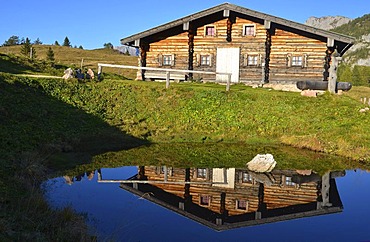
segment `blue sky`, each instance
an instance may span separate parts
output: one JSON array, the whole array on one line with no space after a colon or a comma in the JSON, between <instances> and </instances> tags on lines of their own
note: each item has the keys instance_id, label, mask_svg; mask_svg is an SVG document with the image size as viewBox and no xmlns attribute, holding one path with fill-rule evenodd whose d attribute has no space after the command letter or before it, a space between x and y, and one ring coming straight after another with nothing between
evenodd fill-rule
<instances>
[{"instance_id":1,"label":"blue sky","mask_svg":"<svg viewBox=\"0 0 370 242\"><path fill-rule=\"evenodd\" d=\"M67 35L72 45L82 46L86 49L102 48L104 44L110 42L115 46L120 45L120 39L145 30L226 2L221 0L140 0L134 1L114 0L106 1L84 0L66 0L62 1L38 0L29 0L15 1L5 0L1 3L0 26L0 45L11 36L28 37L33 41L38 38L45 44L53 44L56 40L61 44ZM326 16L343 16L351 18L357 18L370 13L370 0L364 0L313 0L306 1L288 0L234 0L230 3L268 14L280 17L297 22L302 23L311 16L319 17Z\"/></svg>"}]
</instances>

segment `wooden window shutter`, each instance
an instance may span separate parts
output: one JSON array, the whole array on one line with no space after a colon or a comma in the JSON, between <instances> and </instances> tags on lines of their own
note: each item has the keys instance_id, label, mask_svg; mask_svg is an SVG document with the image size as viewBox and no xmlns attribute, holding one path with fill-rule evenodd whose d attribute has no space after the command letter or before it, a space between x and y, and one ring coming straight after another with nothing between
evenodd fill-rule
<instances>
[{"instance_id":1,"label":"wooden window shutter","mask_svg":"<svg viewBox=\"0 0 370 242\"><path fill-rule=\"evenodd\" d=\"M257 66L259 67L262 66L262 61L263 55L262 54L258 54Z\"/></svg>"},{"instance_id":2,"label":"wooden window shutter","mask_svg":"<svg viewBox=\"0 0 370 242\"><path fill-rule=\"evenodd\" d=\"M172 54L171 61L171 66L175 66L175 54Z\"/></svg>"},{"instance_id":3,"label":"wooden window shutter","mask_svg":"<svg viewBox=\"0 0 370 242\"><path fill-rule=\"evenodd\" d=\"M307 68L308 66L308 62L307 64L308 59L308 55L306 54L304 54L302 58L302 68Z\"/></svg>"},{"instance_id":4,"label":"wooden window shutter","mask_svg":"<svg viewBox=\"0 0 370 242\"><path fill-rule=\"evenodd\" d=\"M201 55L199 54L197 54L196 57L196 66L200 66L201 62L200 57L201 59Z\"/></svg>"},{"instance_id":5,"label":"wooden window shutter","mask_svg":"<svg viewBox=\"0 0 370 242\"><path fill-rule=\"evenodd\" d=\"M159 66L163 66L163 56L164 55L160 54L158 56L158 64Z\"/></svg>"},{"instance_id":6,"label":"wooden window shutter","mask_svg":"<svg viewBox=\"0 0 370 242\"><path fill-rule=\"evenodd\" d=\"M236 179L236 181L237 179L239 183L243 183L242 182L243 173L241 171L236 174L238 175Z\"/></svg>"},{"instance_id":7,"label":"wooden window shutter","mask_svg":"<svg viewBox=\"0 0 370 242\"><path fill-rule=\"evenodd\" d=\"M213 54L210 54L209 56L210 60L209 65L211 68L213 60L213 57L214 59Z\"/></svg>"},{"instance_id":8,"label":"wooden window shutter","mask_svg":"<svg viewBox=\"0 0 370 242\"><path fill-rule=\"evenodd\" d=\"M292 55L291 54L287 54L286 58L287 62L287 67L291 67L292 65Z\"/></svg>"},{"instance_id":9,"label":"wooden window shutter","mask_svg":"<svg viewBox=\"0 0 370 242\"><path fill-rule=\"evenodd\" d=\"M248 66L248 54L244 54L244 64L243 62L244 66Z\"/></svg>"}]
</instances>

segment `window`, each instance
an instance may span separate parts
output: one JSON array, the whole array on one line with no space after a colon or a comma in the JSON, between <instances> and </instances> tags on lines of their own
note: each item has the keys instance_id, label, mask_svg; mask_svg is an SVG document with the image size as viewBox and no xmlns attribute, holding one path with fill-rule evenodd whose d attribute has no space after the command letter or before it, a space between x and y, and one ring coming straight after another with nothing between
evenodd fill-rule
<instances>
[{"instance_id":1,"label":"window","mask_svg":"<svg viewBox=\"0 0 370 242\"><path fill-rule=\"evenodd\" d=\"M166 66L172 66L173 64L173 55L163 55L163 65Z\"/></svg>"},{"instance_id":2,"label":"window","mask_svg":"<svg viewBox=\"0 0 370 242\"><path fill-rule=\"evenodd\" d=\"M215 26L209 25L211 26L205 26L205 36L214 36L216 35Z\"/></svg>"},{"instance_id":3,"label":"window","mask_svg":"<svg viewBox=\"0 0 370 242\"><path fill-rule=\"evenodd\" d=\"M291 65L294 66L303 66L303 57L301 56L292 56L292 61Z\"/></svg>"},{"instance_id":4,"label":"window","mask_svg":"<svg viewBox=\"0 0 370 242\"><path fill-rule=\"evenodd\" d=\"M257 67L261 66L261 65L263 61L263 55L258 53L249 53L244 55L244 66L248 66Z\"/></svg>"},{"instance_id":5,"label":"window","mask_svg":"<svg viewBox=\"0 0 370 242\"><path fill-rule=\"evenodd\" d=\"M289 54L287 54L287 66L290 67L299 67L306 68L308 65L308 55L306 54L301 55L293 54L295 55Z\"/></svg>"},{"instance_id":6,"label":"window","mask_svg":"<svg viewBox=\"0 0 370 242\"><path fill-rule=\"evenodd\" d=\"M253 24L251 25L244 25L243 28L243 36L255 36L255 25Z\"/></svg>"},{"instance_id":7,"label":"window","mask_svg":"<svg viewBox=\"0 0 370 242\"><path fill-rule=\"evenodd\" d=\"M253 179L251 175L250 174L246 172L242 172L242 183L252 183Z\"/></svg>"},{"instance_id":8,"label":"window","mask_svg":"<svg viewBox=\"0 0 370 242\"><path fill-rule=\"evenodd\" d=\"M211 56L209 55L201 55L200 58L200 65L203 66L211 66Z\"/></svg>"},{"instance_id":9,"label":"window","mask_svg":"<svg viewBox=\"0 0 370 242\"><path fill-rule=\"evenodd\" d=\"M248 201L246 200L236 200L236 209L241 210L248 210Z\"/></svg>"},{"instance_id":10,"label":"window","mask_svg":"<svg viewBox=\"0 0 370 242\"><path fill-rule=\"evenodd\" d=\"M250 66L257 66L258 64L258 60L259 56L257 55L248 55L247 58L247 65Z\"/></svg>"},{"instance_id":11,"label":"window","mask_svg":"<svg viewBox=\"0 0 370 242\"><path fill-rule=\"evenodd\" d=\"M206 168L197 168L197 178L203 178L205 179L207 175L207 171Z\"/></svg>"},{"instance_id":12,"label":"window","mask_svg":"<svg viewBox=\"0 0 370 242\"><path fill-rule=\"evenodd\" d=\"M200 205L205 206L209 206L210 204L211 196L207 195L200 195Z\"/></svg>"}]
</instances>

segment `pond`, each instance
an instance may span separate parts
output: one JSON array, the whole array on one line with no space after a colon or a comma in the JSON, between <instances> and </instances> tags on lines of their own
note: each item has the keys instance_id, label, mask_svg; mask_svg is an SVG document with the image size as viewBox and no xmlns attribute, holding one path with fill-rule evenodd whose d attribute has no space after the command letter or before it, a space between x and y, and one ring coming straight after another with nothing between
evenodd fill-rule
<instances>
[{"instance_id":1,"label":"pond","mask_svg":"<svg viewBox=\"0 0 370 242\"><path fill-rule=\"evenodd\" d=\"M70 206L78 212L86 214L92 233L96 234L100 241L110 240L119 241L277 241L364 241L370 239L370 228L367 221L370 215L370 188L370 173L360 169L335 169L319 173L312 169L282 169L278 166L270 173L254 173L243 167L208 167L204 166L184 167L174 167L172 163L168 165L162 163L158 165L142 164L109 168L94 169L75 176L68 175L48 180L43 184L47 200L56 208ZM319 163L326 160L315 160Z\"/></svg>"}]
</instances>

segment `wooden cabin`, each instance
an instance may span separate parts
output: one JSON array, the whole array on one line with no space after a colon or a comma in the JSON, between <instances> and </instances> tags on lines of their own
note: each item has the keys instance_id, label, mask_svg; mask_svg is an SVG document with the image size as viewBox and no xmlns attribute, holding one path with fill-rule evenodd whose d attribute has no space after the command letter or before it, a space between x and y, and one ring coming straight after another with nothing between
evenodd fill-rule
<instances>
[{"instance_id":1,"label":"wooden cabin","mask_svg":"<svg viewBox=\"0 0 370 242\"><path fill-rule=\"evenodd\" d=\"M216 230L222 230L305 217L341 212L343 208L335 182L335 177L344 176L344 172L336 172L328 173L323 176L313 173L309 175L301 175L297 171L285 170L276 170L268 174L259 174L251 172L246 169L227 168L175 168L163 166L159 167L153 166L140 166L136 175L121 183L120 187L162 206Z\"/></svg>"},{"instance_id":2,"label":"wooden cabin","mask_svg":"<svg viewBox=\"0 0 370 242\"><path fill-rule=\"evenodd\" d=\"M321 81L328 81L330 66L333 55L341 56L354 44L354 38L312 27L228 3L224 3L206 10L196 13L134 35L121 39L123 45L135 46L140 49L139 65L143 67L231 73L231 81L235 83L240 82L244 83L295 82L300 80ZM141 70L138 74L138 79L155 79L164 77L165 73ZM202 75L203 80L225 82L226 75ZM197 79L197 74L190 73L184 74L178 73L170 79Z\"/></svg>"}]
</instances>

